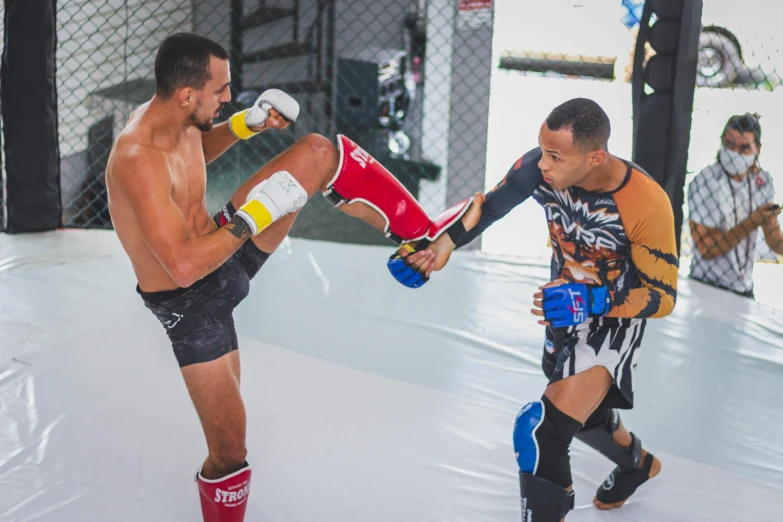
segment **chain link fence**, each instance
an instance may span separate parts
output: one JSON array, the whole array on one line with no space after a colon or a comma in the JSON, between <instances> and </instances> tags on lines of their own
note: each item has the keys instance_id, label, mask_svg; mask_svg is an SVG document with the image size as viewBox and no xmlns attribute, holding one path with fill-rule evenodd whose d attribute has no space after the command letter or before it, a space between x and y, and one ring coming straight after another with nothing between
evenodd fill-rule
<instances>
[{"instance_id":1,"label":"chain link fence","mask_svg":"<svg viewBox=\"0 0 783 522\"><path fill-rule=\"evenodd\" d=\"M682 270L702 282L748 296L780 284L782 273L779 266L770 267L783 261L783 241L775 205L781 201L775 191L783 182L783 155L770 145L783 137L783 126L778 116L783 66L783 41L775 24L767 22L765 14L774 5L764 0L754 0L739 11L734 10L729 2L704 2L698 53L697 82L685 192L686 198L682 236Z\"/></svg>"},{"instance_id":2,"label":"chain link fence","mask_svg":"<svg viewBox=\"0 0 783 522\"><path fill-rule=\"evenodd\" d=\"M773 145L783 137L783 123L779 118L783 39L770 11L774 4L765 0L751 0L740 11L728 0L704 1L699 40L693 115L685 191L684 219L681 240L681 273L748 296L753 288L783 281L779 267L769 267L782 261L783 237L779 228L776 208L765 205L783 202L774 190L783 184L783 153ZM535 20L525 19L526 6L498 2L496 38L503 41L497 66L502 75L525 78L512 85L536 103L507 104L500 109L522 114L536 113L527 107L540 103L548 107L573 96L594 97L609 113L614 128L610 148L617 155L630 159L632 130L631 81L633 57L645 0L590 1L574 2L556 0L538 3ZM647 43L645 63L655 51Z\"/></svg>"},{"instance_id":3,"label":"chain link fence","mask_svg":"<svg viewBox=\"0 0 783 522\"><path fill-rule=\"evenodd\" d=\"M208 167L207 202L210 212L222 206L245 179L301 136L314 132L335 139L340 132L351 138L384 164L432 214L483 188L483 167L491 51L491 3L453 0L346 0L63 0L57 3L57 78L59 102L63 220L65 226L111 228L103 176L110 148L132 111L154 95L153 63L158 44L168 35L180 31L195 32L221 43L231 56L232 102L222 111L216 123L251 105L264 89L279 88L294 96L302 108L299 120L283 132L271 131L235 146ZM389 244L374 229L335 210L324 198L315 197L300 214L291 232L295 236L356 242ZM479 45L462 45L471 38Z\"/></svg>"},{"instance_id":4,"label":"chain link fence","mask_svg":"<svg viewBox=\"0 0 783 522\"><path fill-rule=\"evenodd\" d=\"M58 85L62 166L63 221L66 226L111 228L102 174L111 145L132 111L154 94L153 62L157 47L165 36L178 31L195 32L220 42L231 54L233 100L217 121L251 104L265 88L280 88L297 98L302 109L300 119L284 132L269 132L237 145L208 168L208 210L220 207L243 180L301 136L315 131L334 140L336 133L346 134L387 166L431 214L495 183L510 164L494 144L523 122L537 133L538 120L528 121L526 110L578 96L594 97L607 109L613 122L613 152L629 159L631 152L630 82L635 41L644 0L585 0L577 4L563 0L537 3L535 18L516 0L342 0L63 0L58 3ZM748 288L749 269L758 261L779 263L781 247L772 217L759 206L777 200L774 188L782 184L783 153L768 144L783 138L783 127L775 113L780 90L781 47L773 16L758 16L770 7L764 0L747 0L754 5L738 12L728 0L704 2L688 169L681 252L683 272L690 272L691 264L702 279L736 290ZM365 224L335 211L324 198L314 197L295 222L291 235L318 239L388 244ZM721 155L743 164L749 161L740 139L725 143L724 128L732 115L757 114L766 146L762 151L757 140L749 175L732 178L725 172L738 170L720 161ZM503 89L502 75L525 77L522 92ZM492 106L507 119L493 132L488 115ZM528 144L514 143L511 155L518 156ZM522 238L512 253L529 248ZM541 20L557 24L558 30L547 29ZM490 83L496 100L489 102ZM507 104L512 96L523 104Z\"/></svg>"},{"instance_id":5,"label":"chain link fence","mask_svg":"<svg viewBox=\"0 0 783 522\"><path fill-rule=\"evenodd\" d=\"M174 32L192 29L192 0L65 0L57 3L57 47L56 51L59 139L61 159L61 189L64 227L112 228L108 210L104 176L107 159L113 143L133 110L150 98L154 92L153 66L157 46L162 39Z\"/></svg>"}]
</instances>

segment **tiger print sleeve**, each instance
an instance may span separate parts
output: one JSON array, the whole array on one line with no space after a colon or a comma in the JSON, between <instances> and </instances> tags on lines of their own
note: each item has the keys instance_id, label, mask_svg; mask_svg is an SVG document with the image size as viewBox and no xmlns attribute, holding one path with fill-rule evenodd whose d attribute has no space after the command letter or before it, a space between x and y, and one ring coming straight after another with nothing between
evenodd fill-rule
<instances>
[{"instance_id":1,"label":"tiger print sleeve","mask_svg":"<svg viewBox=\"0 0 783 522\"><path fill-rule=\"evenodd\" d=\"M633 318L658 318L667 316L673 311L676 299L678 274L678 263L673 211L668 196L654 180L641 172L635 170L628 184L614 195L616 204L631 245L631 256L639 281L637 287L619 291L614 295L613 306L608 315L610 317Z\"/></svg>"}]
</instances>

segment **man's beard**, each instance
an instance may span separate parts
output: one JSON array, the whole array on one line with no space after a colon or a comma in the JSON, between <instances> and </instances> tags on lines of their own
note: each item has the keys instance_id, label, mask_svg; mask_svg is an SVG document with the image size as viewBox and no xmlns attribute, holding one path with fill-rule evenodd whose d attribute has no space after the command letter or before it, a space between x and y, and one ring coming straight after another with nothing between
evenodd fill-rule
<instances>
[{"instance_id":1,"label":"man's beard","mask_svg":"<svg viewBox=\"0 0 783 522\"><path fill-rule=\"evenodd\" d=\"M199 103L194 110L190 115L190 119L192 124L198 129L203 132L207 132L213 128L213 117L209 117L203 120L198 119L196 115L201 109L202 105ZM219 113L223 109L225 105L221 104L217 112Z\"/></svg>"},{"instance_id":2,"label":"man's beard","mask_svg":"<svg viewBox=\"0 0 783 522\"><path fill-rule=\"evenodd\" d=\"M210 131L213 127L212 117L205 120L199 120L196 116L195 111L190 114L190 119L192 124L198 129L203 132Z\"/></svg>"}]
</instances>

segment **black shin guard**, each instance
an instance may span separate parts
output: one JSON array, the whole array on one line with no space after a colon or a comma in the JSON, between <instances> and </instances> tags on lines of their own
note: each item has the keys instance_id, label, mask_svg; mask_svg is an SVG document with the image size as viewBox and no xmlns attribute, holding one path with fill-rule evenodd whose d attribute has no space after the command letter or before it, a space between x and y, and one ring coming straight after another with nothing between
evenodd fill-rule
<instances>
[{"instance_id":1,"label":"black shin guard","mask_svg":"<svg viewBox=\"0 0 783 522\"><path fill-rule=\"evenodd\" d=\"M632 444L626 448L617 445L613 439L613 434L620 426L620 417L616 409L597 409L586 422L583 428L576 434L576 438L601 453L624 470L632 470L639 467L642 453L641 440L631 432Z\"/></svg>"},{"instance_id":2,"label":"black shin guard","mask_svg":"<svg viewBox=\"0 0 783 522\"><path fill-rule=\"evenodd\" d=\"M521 522L558 522L566 516L568 512L574 508L574 494L573 490L568 491L548 480L534 475L520 472L521 518Z\"/></svg>"},{"instance_id":3,"label":"black shin guard","mask_svg":"<svg viewBox=\"0 0 783 522\"><path fill-rule=\"evenodd\" d=\"M566 490L572 483L570 467L569 447L573 438L582 426L579 422L557 409L545 396L541 401L528 404L521 411L517 418L514 433L514 444L520 471L520 490L523 522L558 522L573 508L574 492Z\"/></svg>"}]
</instances>

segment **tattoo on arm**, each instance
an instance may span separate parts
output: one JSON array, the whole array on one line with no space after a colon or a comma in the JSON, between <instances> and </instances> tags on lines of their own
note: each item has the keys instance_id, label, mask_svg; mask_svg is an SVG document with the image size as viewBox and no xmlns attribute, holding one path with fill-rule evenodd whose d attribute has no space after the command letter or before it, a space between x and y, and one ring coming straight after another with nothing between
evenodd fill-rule
<instances>
[{"instance_id":1,"label":"tattoo on arm","mask_svg":"<svg viewBox=\"0 0 783 522\"><path fill-rule=\"evenodd\" d=\"M233 235L239 239L243 240L247 239L251 236L251 232L248 224L241 218L235 216L223 227L227 230Z\"/></svg>"}]
</instances>

